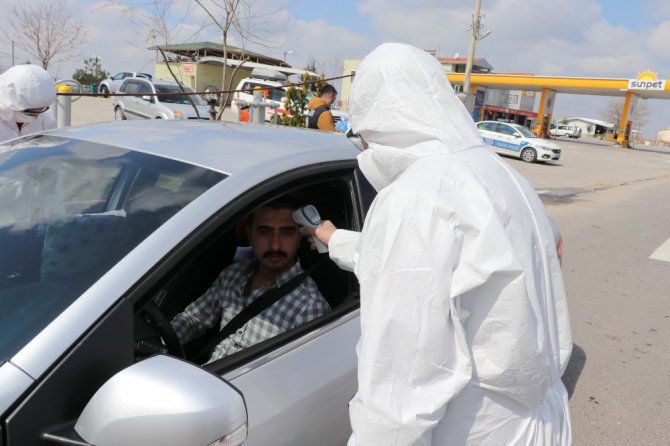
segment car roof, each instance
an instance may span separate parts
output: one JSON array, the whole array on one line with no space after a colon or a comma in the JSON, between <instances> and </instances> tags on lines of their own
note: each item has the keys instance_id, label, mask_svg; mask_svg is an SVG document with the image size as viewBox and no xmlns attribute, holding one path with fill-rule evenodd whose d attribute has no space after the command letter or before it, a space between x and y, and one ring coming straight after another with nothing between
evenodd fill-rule
<instances>
[{"instance_id":1,"label":"car roof","mask_svg":"<svg viewBox=\"0 0 670 446\"><path fill-rule=\"evenodd\" d=\"M67 138L114 146L177 160L232 175L255 169L266 169L269 176L307 165L333 161L355 160L360 151L343 134L268 124L248 124L223 121L176 120L138 120L134 121L120 121L71 127L53 130L47 133Z\"/></svg>"}]
</instances>

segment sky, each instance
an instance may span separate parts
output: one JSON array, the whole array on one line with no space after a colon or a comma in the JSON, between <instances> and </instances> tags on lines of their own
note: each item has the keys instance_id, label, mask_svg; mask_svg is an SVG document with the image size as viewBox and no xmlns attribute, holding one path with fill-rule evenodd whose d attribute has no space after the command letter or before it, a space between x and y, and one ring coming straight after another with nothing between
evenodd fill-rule
<instances>
[{"instance_id":1,"label":"sky","mask_svg":"<svg viewBox=\"0 0 670 446\"><path fill-rule=\"evenodd\" d=\"M670 79L670 3L666 0L561 0L481 0L482 25L491 34L477 43L476 56L485 58L498 72L527 72L535 75L634 78L642 71L651 70L662 79ZM311 57L326 75L340 76L344 59L360 59L383 42L404 42L421 48L436 50L438 57L467 56L474 0L247 0L250 20L244 21L244 29L252 31L252 36L232 35L230 44L283 59L293 66L303 68ZM127 1L62 0L62 15L84 22L88 31L75 59L54 64L49 70L55 78L70 78L76 69L83 67L83 59L93 56L101 58L103 68L113 74L119 71L152 71L155 55L147 49L156 41L151 36L150 12L158 5L170 4L168 18L172 43L220 41L220 34L202 7L193 0L131 0ZM602 111L613 98L559 94L554 109L554 118L577 117L603 119ZM640 132L653 140L659 130L670 127L670 100L651 99L644 102L650 114ZM55 0L3 0L0 28L6 31L12 5L50 2ZM11 41L15 36L0 33L0 66L11 66ZM223 12L210 0L200 0L219 21ZM22 63L31 60L27 53L15 47L15 62Z\"/></svg>"}]
</instances>

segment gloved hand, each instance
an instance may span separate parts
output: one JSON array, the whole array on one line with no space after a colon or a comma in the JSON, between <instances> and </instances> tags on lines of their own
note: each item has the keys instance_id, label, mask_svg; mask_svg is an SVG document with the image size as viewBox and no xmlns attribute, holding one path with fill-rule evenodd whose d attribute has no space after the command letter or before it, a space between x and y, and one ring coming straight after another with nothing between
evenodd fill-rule
<instances>
[{"instance_id":1,"label":"gloved hand","mask_svg":"<svg viewBox=\"0 0 670 446\"><path fill-rule=\"evenodd\" d=\"M336 131L341 132L346 134L349 131L350 127L349 122L344 120L341 120L336 123L335 127Z\"/></svg>"}]
</instances>

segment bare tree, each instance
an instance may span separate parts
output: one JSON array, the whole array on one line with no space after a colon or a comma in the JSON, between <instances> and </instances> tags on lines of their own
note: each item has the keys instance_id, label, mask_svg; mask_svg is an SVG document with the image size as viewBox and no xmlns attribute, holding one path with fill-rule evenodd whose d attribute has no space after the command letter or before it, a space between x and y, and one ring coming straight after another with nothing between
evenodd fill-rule
<instances>
[{"instance_id":1,"label":"bare tree","mask_svg":"<svg viewBox=\"0 0 670 446\"><path fill-rule=\"evenodd\" d=\"M173 43L175 28L171 22L172 15L175 7L183 2L175 0L151 0L145 1L138 5L130 2L112 0L97 6L95 10L102 10L114 8L119 13L120 19L128 21L143 29L145 42L151 41L152 45L168 45ZM173 22L180 23L185 21L185 16L178 20L172 20ZM139 46L136 39L128 43L134 46ZM185 15L188 14L189 9L187 8Z\"/></svg>"},{"instance_id":2,"label":"bare tree","mask_svg":"<svg viewBox=\"0 0 670 446\"><path fill-rule=\"evenodd\" d=\"M75 20L64 14L64 1L42 0L36 3L30 3L24 2L12 8L8 20L10 28L3 31L8 39L15 41L15 45L37 60L45 70L51 65L61 61L77 58L78 47L82 44L86 34L86 27L83 22Z\"/></svg>"},{"instance_id":3,"label":"bare tree","mask_svg":"<svg viewBox=\"0 0 670 446\"><path fill-rule=\"evenodd\" d=\"M600 115L603 120L614 124L615 129L619 129L620 122L622 117L625 100L622 98L612 98L600 112ZM649 110L645 101L638 99L631 115L629 115L628 119L633 121L638 129L644 126L649 117Z\"/></svg>"},{"instance_id":4,"label":"bare tree","mask_svg":"<svg viewBox=\"0 0 670 446\"><path fill-rule=\"evenodd\" d=\"M223 51L223 65L222 90L231 91L233 80L238 69L248 60L243 51L232 73L228 76L228 67L229 53L228 49L229 41L232 36L238 37L242 43L242 50L249 43L265 46L269 46L267 38L272 34L268 26L271 21L270 18L283 8L281 4L270 10L265 10L262 14L255 11L253 0L210 0L210 7L205 6L201 0L194 1L204 10L221 32ZM229 102L231 93L229 92L221 97L219 105L220 109L218 119L220 119L225 108ZM218 15L212 12L216 7Z\"/></svg>"}]
</instances>

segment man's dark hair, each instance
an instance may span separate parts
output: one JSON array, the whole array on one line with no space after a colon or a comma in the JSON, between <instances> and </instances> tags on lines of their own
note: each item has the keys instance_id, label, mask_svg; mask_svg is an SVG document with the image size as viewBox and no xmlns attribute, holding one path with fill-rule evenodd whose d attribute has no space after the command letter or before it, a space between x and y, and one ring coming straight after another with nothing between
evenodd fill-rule
<instances>
[{"instance_id":1,"label":"man's dark hair","mask_svg":"<svg viewBox=\"0 0 670 446\"><path fill-rule=\"evenodd\" d=\"M253 225L253 216L256 211L263 208L270 208L274 210L286 209L295 210L301 207L300 203L294 196L287 194L274 199L258 207L251 212L248 217L247 224L250 229Z\"/></svg>"},{"instance_id":2,"label":"man's dark hair","mask_svg":"<svg viewBox=\"0 0 670 446\"><path fill-rule=\"evenodd\" d=\"M330 84L326 84L320 91L319 96L323 96L325 94L331 93L335 95L337 95L337 90Z\"/></svg>"}]
</instances>

